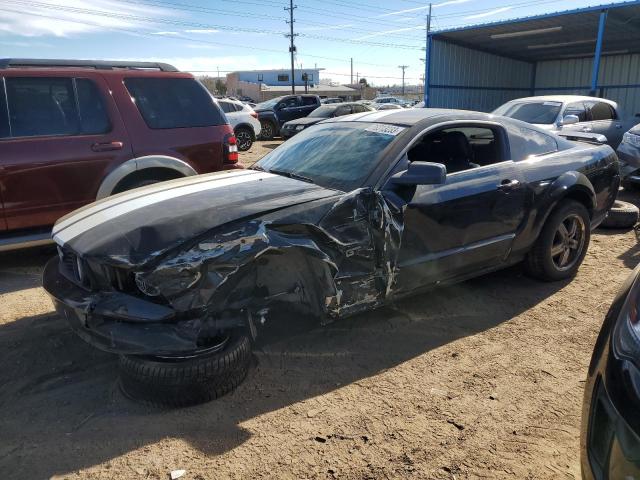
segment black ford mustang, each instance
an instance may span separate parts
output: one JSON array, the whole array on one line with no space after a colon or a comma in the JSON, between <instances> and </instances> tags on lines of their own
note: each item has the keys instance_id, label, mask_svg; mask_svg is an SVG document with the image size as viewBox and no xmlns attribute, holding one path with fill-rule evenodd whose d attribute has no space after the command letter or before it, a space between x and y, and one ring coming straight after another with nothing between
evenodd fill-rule
<instances>
[{"instance_id":1,"label":"black ford mustang","mask_svg":"<svg viewBox=\"0 0 640 480\"><path fill-rule=\"evenodd\" d=\"M79 336L101 349L121 354L124 391L133 396L178 405L210 399L232 388L245 375L250 349L248 336L255 335L274 309L311 314L326 321L372 309L392 300L437 285L452 283L524 261L528 272L543 280L560 280L574 275L586 254L591 230L602 221L615 198L619 183L618 160L609 146L568 141L516 120L471 112L430 109L362 113L326 121L302 132L264 157L248 170L186 178L124 193L83 208L58 221L53 232L60 254L46 267L43 284Z\"/></svg>"}]
</instances>

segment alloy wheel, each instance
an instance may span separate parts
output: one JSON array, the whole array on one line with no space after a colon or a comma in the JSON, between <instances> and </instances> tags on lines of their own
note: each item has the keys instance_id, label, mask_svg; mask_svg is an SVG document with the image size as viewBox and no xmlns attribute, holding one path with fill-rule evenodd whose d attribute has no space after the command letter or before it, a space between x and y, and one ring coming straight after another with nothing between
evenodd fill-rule
<instances>
[{"instance_id":1,"label":"alloy wheel","mask_svg":"<svg viewBox=\"0 0 640 480\"><path fill-rule=\"evenodd\" d=\"M244 130L241 130L236 133L237 146L240 151L244 151L249 150L252 144L252 139L250 133Z\"/></svg>"},{"instance_id":2,"label":"alloy wheel","mask_svg":"<svg viewBox=\"0 0 640 480\"><path fill-rule=\"evenodd\" d=\"M555 233L551 248L551 257L555 267L559 270L563 271L571 269L580 258L584 247L586 227L581 216L573 213L565 218L559 225Z\"/></svg>"}]
</instances>

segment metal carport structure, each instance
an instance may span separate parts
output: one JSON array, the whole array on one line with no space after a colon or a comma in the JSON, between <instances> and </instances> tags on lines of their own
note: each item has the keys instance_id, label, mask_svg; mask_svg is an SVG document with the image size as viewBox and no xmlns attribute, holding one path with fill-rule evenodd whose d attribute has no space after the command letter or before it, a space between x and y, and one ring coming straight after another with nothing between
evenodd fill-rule
<instances>
[{"instance_id":1,"label":"metal carport structure","mask_svg":"<svg viewBox=\"0 0 640 480\"><path fill-rule=\"evenodd\" d=\"M426 105L433 107L460 108L489 111L511 99L525 96L555 94L575 94L605 97L618 102L629 115L640 112L640 0L584 8L500 22L432 32L428 38L428 58L426 68L425 95Z\"/></svg>"}]
</instances>

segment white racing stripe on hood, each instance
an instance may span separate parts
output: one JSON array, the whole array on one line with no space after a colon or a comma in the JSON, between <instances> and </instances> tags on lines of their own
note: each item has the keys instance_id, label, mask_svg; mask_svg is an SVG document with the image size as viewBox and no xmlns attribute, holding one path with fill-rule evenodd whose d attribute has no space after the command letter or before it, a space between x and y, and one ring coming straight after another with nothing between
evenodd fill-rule
<instances>
[{"instance_id":1,"label":"white racing stripe on hood","mask_svg":"<svg viewBox=\"0 0 640 480\"><path fill-rule=\"evenodd\" d=\"M141 196L134 197L127 201L121 201L95 211L91 215L84 216L81 220L72 222L67 228L58 228L54 235L54 240L58 245L63 245L79 235L105 222L140 209L171 199L200 192L243 183L252 182L275 177L267 172L261 172L248 175L238 175L181 186L177 188L166 189Z\"/></svg>"},{"instance_id":2,"label":"white racing stripe on hood","mask_svg":"<svg viewBox=\"0 0 640 480\"><path fill-rule=\"evenodd\" d=\"M218 172L211 174L192 176L156 184L143 188L117 194L81 208L63 217L57 221L53 228L53 236L57 235L60 231L100 211L125 202L159 192L168 191L190 185L216 182L231 177L256 174L256 170L235 170L228 172Z\"/></svg>"}]
</instances>

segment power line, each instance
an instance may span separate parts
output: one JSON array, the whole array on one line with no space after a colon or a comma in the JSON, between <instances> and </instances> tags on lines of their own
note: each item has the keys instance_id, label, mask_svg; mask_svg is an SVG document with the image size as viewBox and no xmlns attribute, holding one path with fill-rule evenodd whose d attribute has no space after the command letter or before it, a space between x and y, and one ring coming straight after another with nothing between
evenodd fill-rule
<instances>
[{"instance_id":1,"label":"power line","mask_svg":"<svg viewBox=\"0 0 640 480\"><path fill-rule=\"evenodd\" d=\"M229 28L225 25L204 23L161 18L147 17L128 14L120 14L103 10L97 10L72 7L29 0L6 0L7 2L22 5L32 6L40 8L52 9L88 15L114 18L118 19L177 26L195 28L223 30ZM297 34L302 37L343 43L345 42L354 44L369 45L387 48L396 48L412 50L419 50L419 48L413 45L376 42L311 34L305 33ZM286 32L244 27L233 27L237 31L243 31L249 33L256 33L278 35L286 35Z\"/></svg>"},{"instance_id":2,"label":"power line","mask_svg":"<svg viewBox=\"0 0 640 480\"><path fill-rule=\"evenodd\" d=\"M178 40L205 44L214 45L272 53L282 53L278 50L255 46L247 46L222 42L206 40L198 38L188 37L177 35L172 35L171 37L163 36L159 36L153 33L113 26L107 27L103 25L82 20L76 20L55 16L15 10L0 7L0 11L31 16L48 19L57 20L84 25L94 26L109 31L116 31L135 36L146 36L156 39L161 38L167 40ZM349 62L348 59L309 54L305 54L306 57L315 58L322 60L327 60L343 62ZM362 64L377 67L391 67L390 65L366 62L359 62Z\"/></svg>"}]
</instances>

